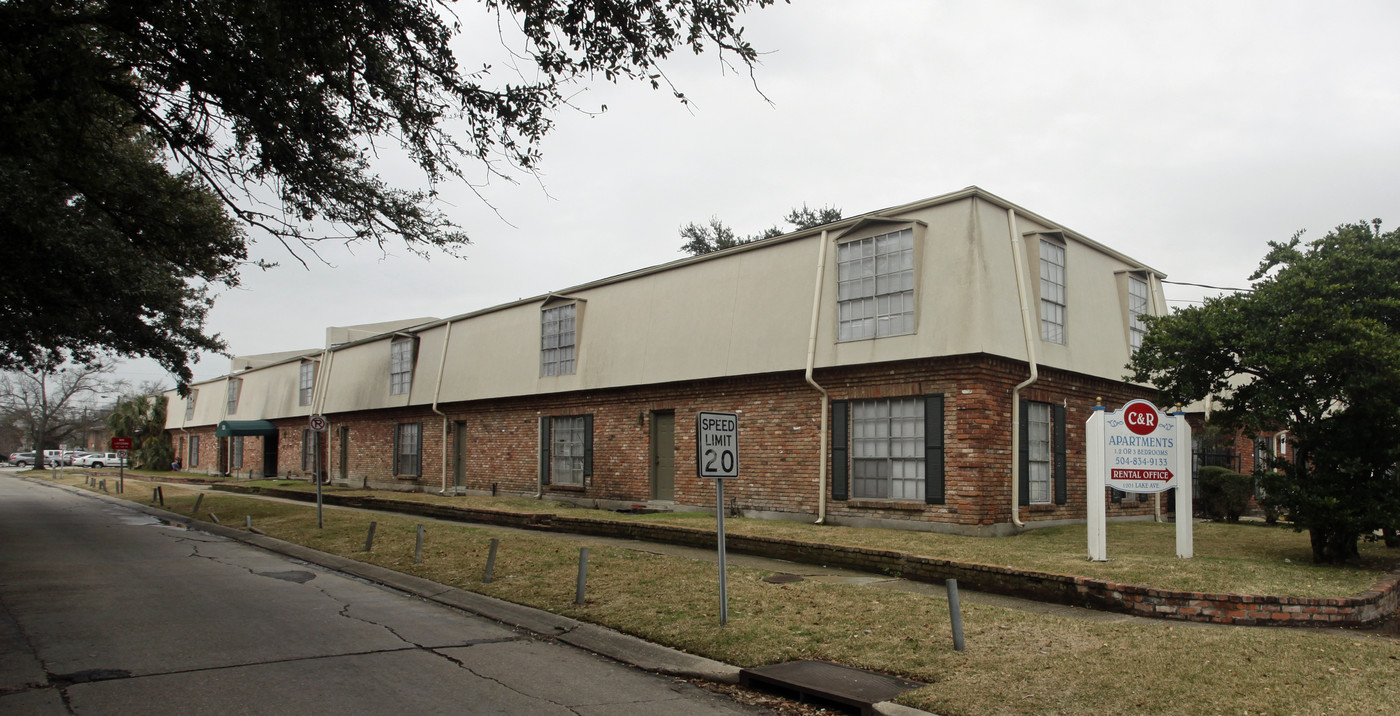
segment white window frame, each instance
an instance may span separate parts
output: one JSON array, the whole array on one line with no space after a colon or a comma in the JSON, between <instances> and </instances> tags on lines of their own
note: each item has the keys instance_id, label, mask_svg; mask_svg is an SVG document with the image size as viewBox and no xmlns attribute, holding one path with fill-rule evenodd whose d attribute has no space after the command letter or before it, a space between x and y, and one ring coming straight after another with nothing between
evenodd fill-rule
<instances>
[{"instance_id":1,"label":"white window frame","mask_svg":"<svg viewBox=\"0 0 1400 716\"><path fill-rule=\"evenodd\" d=\"M585 477L587 419L584 415L577 416L555 416L550 419L550 453L549 457L550 483L557 486L583 486Z\"/></svg>"},{"instance_id":2,"label":"white window frame","mask_svg":"<svg viewBox=\"0 0 1400 716\"><path fill-rule=\"evenodd\" d=\"M1041 337L1043 341L1065 345L1066 341L1067 307L1066 248L1063 244L1042 237L1039 244Z\"/></svg>"},{"instance_id":3,"label":"white window frame","mask_svg":"<svg viewBox=\"0 0 1400 716\"><path fill-rule=\"evenodd\" d=\"M915 258L915 231L907 227L891 232L838 243L837 280L837 341L852 341L911 334L916 331Z\"/></svg>"},{"instance_id":4,"label":"white window frame","mask_svg":"<svg viewBox=\"0 0 1400 716\"><path fill-rule=\"evenodd\" d=\"M1027 457L1029 493L1025 504L1052 504L1054 497L1054 483L1053 462L1054 456L1053 433L1053 413L1051 403L1028 401L1026 414L1027 424Z\"/></svg>"},{"instance_id":5,"label":"white window frame","mask_svg":"<svg viewBox=\"0 0 1400 716\"><path fill-rule=\"evenodd\" d=\"M925 442L925 400L919 397L850 401L851 423L850 458L851 462L851 497L859 499L886 499L900 501L924 501L926 478Z\"/></svg>"},{"instance_id":6,"label":"white window frame","mask_svg":"<svg viewBox=\"0 0 1400 716\"><path fill-rule=\"evenodd\" d=\"M313 397L315 381L318 365L317 361L303 361L299 369L299 385L298 406L311 406Z\"/></svg>"},{"instance_id":7,"label":"white window frame","mask_svg":"<svg viewBox=\"0 0 1400 716\"><path fill-rule=\"evenodd\" d=\"M1146 323L1142 318L1150 313L1150 306L1148 282L1143 278L1129 274L1128 282L1129 337L1130 351L1135 352L1141 347L1146 331Z\"/></svg>"},{"instance_id":8,"label":"white window frame","mask_svg":"<svg viewBox=\"0 0 1400 716\"><path fill-rule=\"evenodd\" d=\"M391 341L390 358L390 395L408 394L411 389L414 363L413 348L414 342L412 338L402 338Z\"/></svg>"},{"instance_id":9,"label":"white window frame","mask_svg":"<svg viewBox=\"0 0 1400 716\"><path fill-rule=\"evenodd\" d=\"M572 374L576 373L577 341L577 303L569 303L545 308L541 311L541 377L547 377Z\"/></svg>"}]
</instances>

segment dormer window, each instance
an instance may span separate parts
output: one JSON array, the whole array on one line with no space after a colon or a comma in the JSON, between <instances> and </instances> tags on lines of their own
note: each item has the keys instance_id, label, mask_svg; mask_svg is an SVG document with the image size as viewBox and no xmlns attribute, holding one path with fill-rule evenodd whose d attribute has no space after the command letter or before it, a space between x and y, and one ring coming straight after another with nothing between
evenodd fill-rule
<instances>
[{"instance_id":1,"label":"dormer window","mask_svg":"<svg viewBox=\"0 0 1400 716\"><path fill-rule=\"evenodd\" d=\"M413 365L413 348L414 342L412 338L407 337L395 339L391 343L390 366L390 395L408 394L411 388Z\"/></svg>"},{"instance_id":2,"label":"dormer window","mask_svg":"<svg viewBox=\"0 0 1400 716\"><path fill-rule=\"evenodd\" d=\"M845 242L838 244L838 341L851 341L914 333L915 327L914 231L911 227L895 231Z\"/></svg>"},{"instance_id":3,"label":"dormer window","mask_svg":"<svg viewBox=\"0 0 1400 716\"><path fill-rule=\"evenodd\" d=\"M232 415L236 413L241 391L242 378L238 379L229 379L227 386L227 414Z\"/></svg>"},{"instance_id":4,"label":"dormer window","mask_svg":"<svg viewBox=\"0 0 1400 716\"><path fill-rule=\"evenodd\" d=\"M544 308L541 314L541 377L575 374L576 368L577 310L577 302Z\"/></svg>"},{"instance_id":5,"label":"dormer window","mask_svg":"<svg viewBox=\"0 0 1400 716\"><path fill-rule=\"evenodd\" d=\"M300 364L298 406L311 406L318 364L314 361L305 361Z\"/></svg>"},{"instance_id":6,"label":"dormer window","mask_svg":"<svg viewBox=\"0 0 1400 716\"><path fill-rule=\"evenodd\" d=\"M1131 351L1135 352L1141 347L1146 331L1144 316L1149 315L1148 284L1146 280L1138 276L1129 275L1128 280L1129 340Z\"/></svg>"},{"instance_id":7,"label":"dormer window","mask_svg":"<svg viewBox=\"0 0 1400 716\"><path fill-rule=\"evenodd\" d=\"M1061 344L1066 344L1066 334L1065 330L1067 309L1066 272L1066 254L1065 247L1057 242L1042 238L1039 245L1040 275L1041 336L1044 341Z\"/></svg>"}]
</instances>

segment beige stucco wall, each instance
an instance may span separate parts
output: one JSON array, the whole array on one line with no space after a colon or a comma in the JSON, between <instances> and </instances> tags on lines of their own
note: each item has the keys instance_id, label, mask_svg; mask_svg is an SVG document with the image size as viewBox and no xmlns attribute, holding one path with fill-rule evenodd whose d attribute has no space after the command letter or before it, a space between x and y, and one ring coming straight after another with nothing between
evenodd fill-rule
<instances>
[{"instance_id":1,"label":"beige stucco wall","mask_svg":"<svg viewBox=\"0 0 1400 716\"><path fill-rule=\"evenodd\" d=\"M795 235L667 265L529 300L406 329L401 322L386 323L416 340L413 383L409 395L389 395L390 334L383 334L332 349L318 404L323 412L331 413L787 371L804 370L822 233ZM954 194L837 223L828 235L815 357L817 368L982 352L1025 361L1027 353L1017 289L1014 246L1025 250L1024 274L1036 358L1042 365L1118 380L1129 357L1124 272L1148 275L1154 312L1164 311L1159 277L1117 252L1018 208L1014 239L1006 202L976 189ZM837 243L904 228L915 230L916 330L912 335L837 342ZM1066 246L1067 303L1066 346L1039 340L1039 232L1049 234ZM269 418L308 414L311 409L296 405L297 361L247 371L237 419ZM541 308L569 301L577 302L576 373L551 377L540 376ZM202 386L193 426L221 420L225 396L222 380ZM183 415L183 400L172 399L171 421L178 426Z\"/></svg>"},{"instance_id":2,"label":"beige stucco wall","mask_svg":"<svg viewBox=\"0 0 1400 716\"><path fill-rule=\"evenodd\" d=\"M540 315L545 298L459 319L453 326L439 400L445 402L805 369L820 233L691 261L621 281L579 287L549 300L578 300L577 370L572 376L540 377ZM977 196L890 214L888 220L828 236L815 364L822 367L982 352L1022 359L1026 357L1007 209ZM1038 360L1045 365L1120 380L1129 353L1117 273L1142 267L1065 234L1067 285L1067 346L1039 340L1038 265L1034 251L1028 253L1024 271ZM837 242L893 231L905 225L916 227L916 333L909 335L837 343ZM423 332L412 403L432 403L444 327ZM1019 215L1017 233L1058 230L1050 223ZM1035 246L1038 236L1020 236L1023 245Z\"/></svg>"}]
</instances>

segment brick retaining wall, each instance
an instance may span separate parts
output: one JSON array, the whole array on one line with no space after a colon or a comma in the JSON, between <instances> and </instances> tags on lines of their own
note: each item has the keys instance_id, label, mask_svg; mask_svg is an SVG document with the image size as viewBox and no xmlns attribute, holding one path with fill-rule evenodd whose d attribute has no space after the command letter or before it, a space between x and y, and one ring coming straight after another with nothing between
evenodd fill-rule
<instances>
[{"instance_id":1,"label":"brick retaining wall","mask_svg":"<svg viewBox=\"0 0 1400 716\"><path fill-rule=\"evenodd\" d=\"M726 551L898 576L909 580L934 583L953 578L969 589L1076 606L1083 606L1147 617L1236 625L1333 626L1358 626L1376 623L1400 608L1400 571L1384 575L1367 591L1344 599L1205 593L1158 589L1091 578L939 559L892 550L866 549L772 537L727 534ZM617 521L543 513L523 513L411 502L383 498L324 494L323 503L509 527L639 540L704 548L715 548L715 531L696 528ZM215 489L233 492L262 494L314 502L314 493L237 485L219 485Z\"/></svg>"}]
</instances>

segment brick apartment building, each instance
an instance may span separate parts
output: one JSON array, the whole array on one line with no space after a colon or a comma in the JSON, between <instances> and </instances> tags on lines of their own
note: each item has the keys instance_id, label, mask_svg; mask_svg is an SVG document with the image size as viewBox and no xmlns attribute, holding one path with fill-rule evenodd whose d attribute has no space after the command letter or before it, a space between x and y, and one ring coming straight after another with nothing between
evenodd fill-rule
<instances>
[{"instance_id":1,"label":"brick apartment building","mask_svg":"<svg viewBox=\"0 0 1400 716\"><path fill-rule=\"evenodd\" d=\"M611 507L714 508L714 485L695 476L695 414L701 410L738 413L742 474L725 486L730 505L748 515L995 535L1085 518L1084 424L1096 403L1112 407L1156 391L1121 380L1142 331L1140 316L1165 312L1159 271L976 187L455 317L327 329L324 348L234 359L230 375L195 385L189 400L170 393L169 430L184 470L254 476L311 476L315 464L332 484L449 493L510 493ZM1151 515L1152 502L1131 497L1110 504L1110 517ZM317 444L308 428L308 416L325 415L330 427Z\"/></svg>"}]
</instances>

